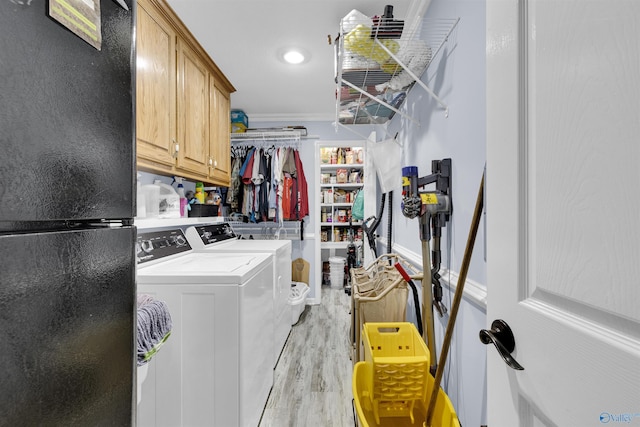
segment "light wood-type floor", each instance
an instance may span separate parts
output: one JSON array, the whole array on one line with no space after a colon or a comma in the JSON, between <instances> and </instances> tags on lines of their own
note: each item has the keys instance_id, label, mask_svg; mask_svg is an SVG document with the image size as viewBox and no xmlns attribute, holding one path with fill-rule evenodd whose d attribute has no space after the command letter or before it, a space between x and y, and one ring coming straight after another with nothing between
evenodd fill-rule
<instances>
[{"instance_id":1,"label":"light wood-type floor","mask_svg":"<svg viewBox=\"0 0 640 427\"><path fill-rule=\"evenodd\" d=\"M351 384L353 366L349 356L350 298L343 290L322 286L321 304L306 307L297 324L293 326L287 342L276 367L274 384L263 414L259 427L339 427L354 426Z\"/></svg>"}]
</instances>

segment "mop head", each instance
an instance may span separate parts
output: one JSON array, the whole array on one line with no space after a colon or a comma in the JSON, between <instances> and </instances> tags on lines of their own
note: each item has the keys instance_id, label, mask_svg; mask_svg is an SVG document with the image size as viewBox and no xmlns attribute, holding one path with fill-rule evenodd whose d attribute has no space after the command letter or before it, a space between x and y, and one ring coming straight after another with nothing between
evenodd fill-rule
<instances>
[{"instance_id":1,"label":"mop head","mask_svg":"<svg viewBox=\"0 0 640 427\"><path fill-rule=\"evenodd\" d=\"M167 305L162 301L157 300L148 295L143 294L138 296L137 301L137 365L141 366L147 363L158 351L168 338L171 332L172 326L171 317Z\"/></svg>"}]
</instances>

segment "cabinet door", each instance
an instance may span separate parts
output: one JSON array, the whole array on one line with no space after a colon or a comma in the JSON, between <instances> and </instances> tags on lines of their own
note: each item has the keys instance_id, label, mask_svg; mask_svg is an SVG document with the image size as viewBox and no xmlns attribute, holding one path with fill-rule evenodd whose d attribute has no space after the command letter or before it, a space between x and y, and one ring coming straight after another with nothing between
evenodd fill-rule
<instances>
[{"instance_id":1,"label":"cabinet door","mask_svg":"<svg viewBox=\"0 0 640 427\"><path fill-rule=\"evenodd\" d=\"M214 77L210 76L210 144L211 160L210 177L213 182L219 185L229 186L230 180L230 101L228 93L216 86Z\"/></svg>"},{"instance_id":2,"label":"cabinet door","mask_svg":"<svg viewBox=\"0 0 640 427\"><path fill-rule=\"evenodd\" d=\"M208 71L203 62L189 46L179 39L177 43L178 49L178 139L179 147L177 168L201 176L206 180L208 173L209 148L208 127Z\"/></svg>"},{"instance_id":3,"label":"cabinet door","mask_svg":"<svg viewBox=\"0 0 640 427\"><path fill-rule=\"evenodd\" d=\"M140 0L138 4L137 22L136 93L136 127L137 157L171 167L175 164L174 153L174 144L176 128L175 115L176 84L175 75L175 45L176 35L171 26L147 0Z\"/></svg>"}]
</instances>

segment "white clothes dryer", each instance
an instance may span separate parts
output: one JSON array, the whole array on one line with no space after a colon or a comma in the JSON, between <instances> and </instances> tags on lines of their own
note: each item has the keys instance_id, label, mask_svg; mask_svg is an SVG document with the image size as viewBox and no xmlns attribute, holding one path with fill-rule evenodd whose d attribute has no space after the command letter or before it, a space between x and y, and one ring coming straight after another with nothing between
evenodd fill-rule
<instances>
[{"instance_id":1,"label":"white clothes dryer","mask_svg":"<svg viewBox=\"0 0 640 427\"><path fill-rule=\"evenodd\" d=\"M273 263L271 255L263 253L238 253L194 252L180 229L138 233L138 247L137 292L151 295L168 305L173 325L171 334L160 350L149 363L148 377L142 385L142 397L137 416L139 426L254 426L258 424L273 383L273 342L270 334L273 329L272 300Z\"/></svg>"},{"instance_id":2,"label":"white clothes dryer","mask_svg":"<svg viewBox=\"0 0 640 427\"><path fill-rule=\"evenodd\" d=\"M196 251L212 251L224 253L244 253L248 251L260 253L268 253L272 255L274 264L273 288L274 326L274 369L291 330L292 309L288 302L292 285L292 258L292 246L290 240L249 240L239 239L228 222L219 224L197 225L186 229L185 235L192 248Z\"/></svg>"}]
</instances>

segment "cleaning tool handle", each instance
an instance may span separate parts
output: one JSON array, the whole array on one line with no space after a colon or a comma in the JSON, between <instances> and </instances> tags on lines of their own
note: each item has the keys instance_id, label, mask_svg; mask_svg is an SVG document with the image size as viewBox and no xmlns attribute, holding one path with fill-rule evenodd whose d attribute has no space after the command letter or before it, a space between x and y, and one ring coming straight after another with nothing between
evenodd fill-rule
<instances>
[{"instance_id":1,"label":"cleaning tool handle","mask_svg":"<svg viewBox=\"0 0 640 427\"><path fill-rule=\"evenodd\" d=\"M396 262L395 267L403 278L407 283L411 281L412 280L400 263L397 263Z\"/></svg>"},{"instance_id":2,"label":"cleaning tool handle","mask_svg":"<svg viewBox=\"0 0 640 427\"><path fill-rule=\"evenodd\" d=\"M400 263L395 263L395 267L399 272L403 278L408 284L411 287L414 299L414 303L416 314L416 319L419 333L422 337L423 333L423 329L421 313L419 299L417 289L413 281L404 269Z\"/></svg>"},{"instance_id":3,"label":"cleaning tool handle","mask_svg":"<svg viewBox=\"0 0 640 427\"><path fill-rule=\"evenodd\" d=\"M479 226L483 208L485 175L483 173L479 188L474 211L470 227L455 293L443 341L442 348L427 411L425 426L432 427L432 420L435 410L436 402L450 346L458 311L462 298L464 292L464 288Z\"/></svg>"}]
</instances>

